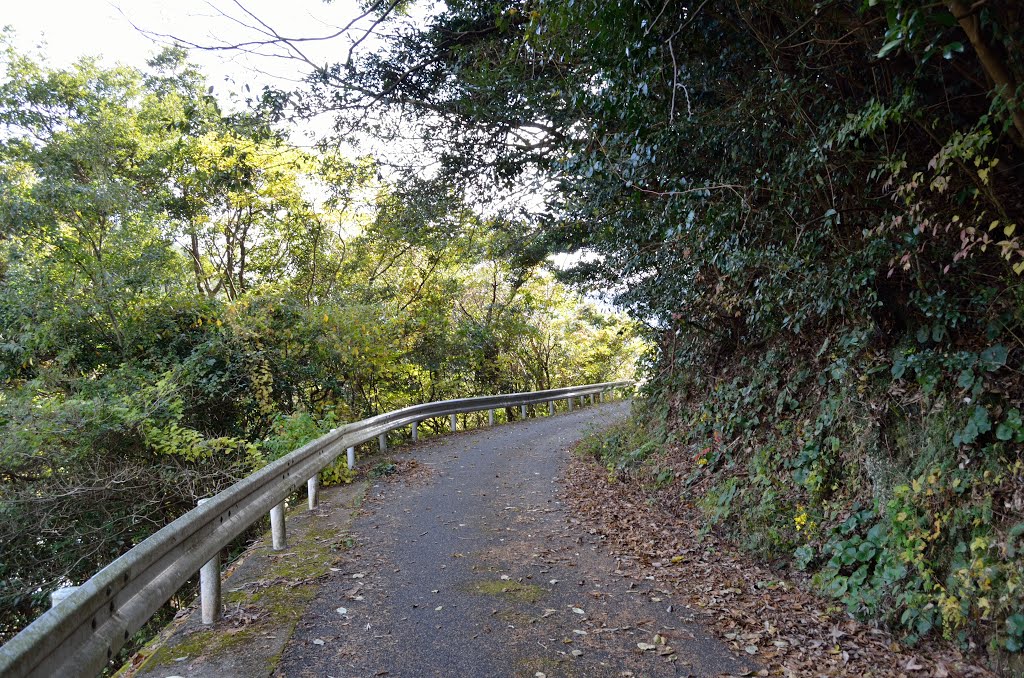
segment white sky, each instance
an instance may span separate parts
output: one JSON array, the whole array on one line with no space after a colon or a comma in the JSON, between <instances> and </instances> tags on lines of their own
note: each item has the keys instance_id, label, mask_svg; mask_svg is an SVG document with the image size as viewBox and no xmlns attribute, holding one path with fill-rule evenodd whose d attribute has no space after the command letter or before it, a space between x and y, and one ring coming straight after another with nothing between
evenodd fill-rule
<instances>
[{"instance_id":1,"label":"white sky","mask_svg":"<svg viewBox=\"0 0 1024 678\"><path fill-rule=\"evenodd\" d=\"M242 7L286 37L324 36L335 32L360 14L359 0L335 0L327 4L321 0L0 0L0 27L11 26L15 31L15 41L21 50L41 51L52 66L66 66L83 56L99 56L107 66L118 63L143 69L146 59L159 50L161 46L135 28L132 24L148 32L171 35L200 45L233 44L253 39L255 33L225 15L254 24ZM266 84L287 88L301 78L309 68L298 61L267 57L256 57L235 51L205 51L192 49L191 60L199 64L224 105L228 91L240 92L246 83L255 94ZM352 38L362 35L357 29L344 37L322 42L303 43L302 48L316 63L332 63L345 60ZM295 131L314 137L324 132L329 120L320 120ZM572 264L584 255L576 253L556 257L554 263L558 268ZM428 12L431 2L418 5L417 12ZM360 47L372 49L372 38ZM292 143L303 143L293 134Z\"/></svg>"},{"instance_id":2,"label":"white sky","mask_svg":"<svg viewBox=\"0 0 1024 678\"><path fill-rule=\"evenodd\" d=\"M169 34L200 44L234 43L253 38L252 33L237 23L218 15L219 11L252 22L232 0L29 0L0 0L0 26L12 26L16 33L16 44L23 50L35 48L45 39L46 44L41 50L53 66L65 66L83 55L102 56L107 66L118 62L135 67L144 67L146 59L159 49L158 45L133 27L132 23L147 31ZM338 0L327 5L321 0L243 0L244 6L286 36L316 36L330 34L359 14L357 0ZM192 49L192 60L200 64L213 86L238 90L246 83L256 92L265 84L284 84L303 75L298 63L281 59L255 58L236 52L205 52ZM326 42L307 44L318 61L336 61L344 58L350 41L346 37ZM225 84L225 78L233 79L235 85Z\"/></svg>"}]
</instances>

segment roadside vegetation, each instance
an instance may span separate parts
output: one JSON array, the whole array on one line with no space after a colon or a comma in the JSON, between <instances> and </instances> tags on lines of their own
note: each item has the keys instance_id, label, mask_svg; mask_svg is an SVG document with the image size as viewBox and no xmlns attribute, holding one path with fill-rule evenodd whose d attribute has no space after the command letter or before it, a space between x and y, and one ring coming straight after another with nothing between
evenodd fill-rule
<instances>
[{"instance_id":1,"label":"roadside vegetation","mask_svg":"<svg viewBox=\"0 0 1024 678\"><path fill-rule=\"evenodd\" d=\"M483 394L548 388L628 377L643 345L630 321L577 296L547 273L542 256L524 256L518 240L522 225L497 213L484 218L452 191L424 196L403 195L372 158L296 148L260 114L225 114L181 49L167 49L143 69L102 67L89 58L63 70L4 45L0 60L0 507L0 640L7 638L48 607L49 591L81 581L204 498L335 426L414 403ZM343 465L324 475L327 482L351 479ZM427 421L420 430L428 436L436 423Z\"/></svg>"},{"instance_id":2,"label":"roadside vegetation","mask_svg":"<svg viewBox=\"0 0 1024 678\"><path fill-rule=\"evenodd\" d=\"M474 181L511 191L537 177L548 198L532 239L548 249L588 252L566 280L616 290L618 303L647 325L658 346L635 431L612 434L600 455L616 478L641 467L700 507L706 524L766 559L811 573L814 587L859 618L886 624L911 643L927 635L1018 662L1024 645L1024 401L1024 194L1024 9L1016 2L674 2L588 0L496 3L456 0L344 67L317 70L289 103L342 111L338 121L359 128L359 112L385 109L404 122L414 118L442 162L437 181ZM380 4L375 14L404 27L403 4Z\"/></svg>"},{"instance_id":3,"label":"roadside vegetation","mask_svg":"<svg viewBox=\"0 0 1024 678\"><path fill-rule=\"evenodd\" d=\"M633 424L591 444L610 482L639 481L697 507L709 533L729 538L776 567L805 571L813 589L860 620L886 625L907 643L945 640L1003 667L1020 667L1024 649L1024 307L1024 5L1010 0L766 2L606 0L453 0L413 13L407 0L365 3L371 42L357 39L338 64L309 64L308 82L292 91L263 91L256 118L211 115L202 84L175 67L143 76L111 73L91 91L70 75L19 77L4 86L6 122L37 131L4 139L4 225L26 224L8 239L3 305L7 371L5 459L16 459L4 487L51 483L82 460L93 477L116 456L76 454L36 469L41 450L137 450L185 469L202 457L250 468L283 416L348 417L421 398L595 380L625 371L634 354L625 322L567 302L570 295L532 268L552 252L576 255L557 278L578 292L603 290L640 325L657 351L644 365L644 396ZM392 182L380 182L373 159L338 159L331 150L362 134L386 143L417 144L424 167L390 167ZM313 114L335 115L335 135L310 157L269 133L266 122ZM267 158L286 159L327 186L322 204L307 208L288 169L260 168ZM128 224L163 224L131 244L116 240ZM122 511L118 536L146 528L148 517ZM43 563L78 536L32 544ZM61 119L100 121L88 135L68 134ZM80 167L102 167L106 190L95 192ZM260 238L234 240L251 217L266 225ZM266 32L260 36L301 62L302 49ZM590 343L555 340L580 327ZM92 513L75 534L109 522ZM350 236L335 235L339 223L360 223ZM84 483L108 493L119 483ZM463 194L489 210L468 210Z\"/></svg>"}]
</instances>

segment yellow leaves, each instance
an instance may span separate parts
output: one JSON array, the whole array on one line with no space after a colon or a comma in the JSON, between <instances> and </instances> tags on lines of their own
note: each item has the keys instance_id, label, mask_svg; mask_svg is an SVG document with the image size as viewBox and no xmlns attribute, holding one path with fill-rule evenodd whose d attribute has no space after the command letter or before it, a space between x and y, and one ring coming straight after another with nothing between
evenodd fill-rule
<instances>
[{"instance_id":1,"label":"yellow leaves","mask_svg":"<svg viewBox=\"0 0 1024 678\"><path fill-rule=\"evenodd\" d=\"M1003 232L1006 237L1012 237L1013 233L1015 232L1016 224L1010 224L1004 227Z\"/></svg>"},{"instance_id":2,"label":"yellow leaves","mask_svg":"<svg viewBox=\"0 0 1024 678\"><path fill-rule=\"evenodd\" d=\"M798 532L804 529L808 522L808 515L804 506L797 504L797 512L794 518L795 527Z\"/></svg>"},{"instance_id":3,"label":"yellow leaves","mask_svg":"<svg viewBox=\"0 0 1024 678\"><path fill-rule=\"evenodd\" d=\"M329 322L329 315L325 313L323 317L323 321L325 324Z\"/></svg>"},{"instance_id":4,"label":"yellow leaves","mask_svg":"<svg viewBox=\"0 0 1024 678\"><path fill-rule=\"evenodd\" d=\"M345 458L339 458L336 462L324 469L320 475L322 486L333 486L352 483L357 476L357 472L349 469Z\"/></svg>"},{"instance_id":5,"label":"yellow leaves","mask_svg":"<svg viewBox=\"0 0 1024 678\"><path fill-rule=\"evenodd\" d=\"M990 172L989 168L985 168L978 171L979 178L981 179L982 183L987 185L989 182L989 172Z\"/></svg>"},{"instance_id":6,"label":"yellow leaves","mask_svg":"<svg viewBox=\"0 0 1024 678\"><path fill-rule=\"evenodd\" d=\"M966 620L961 610L960 600L945 593L940 596L939 603L939 608L945 625L955 628L959 628Z\"/></svg>"}]
</instances>

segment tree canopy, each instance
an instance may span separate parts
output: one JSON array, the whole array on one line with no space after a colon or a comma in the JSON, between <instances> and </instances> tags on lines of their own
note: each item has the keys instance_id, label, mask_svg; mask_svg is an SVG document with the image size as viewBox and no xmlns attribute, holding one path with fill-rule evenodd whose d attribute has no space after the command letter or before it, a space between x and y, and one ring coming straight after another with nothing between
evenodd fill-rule
<instances>
[{"instance_id":1,"label":"tree canopy","mask_svg":"<svg viewBox=\"0 0 1024 678\"><path fill-rule=\"evenodd\" d=\"M296 147L258 112L225 113L183 50L169 47L142 68L101 66L94 58L57 69L4 43L0 64L0 428L0 637L8 637L45 608L49 590L81 581L210 494L341 423L425 401L610 380L628 375L645 347L631 321L568 290L543 267L543 257L522 256L516 240L526 224L510 216L481 214L457 191L411 192L383 179L376 159ZM324 476L327 481L348 481L352 473L342 463ZM441 429L437 422L423 422L424 435Z\"/></svg>"},{"instance_id":2,"label":"tree canopy","mask_svg":"<svg viewBox=\"0 0 1024 678\"><path fill-rule=\"evenodd\" d=\"M294 91L263 91L258 112L225 116L177 51L165 52L145 73L90 64L55 72L8 51L0 105L5 265L3 302L7 491L35 492L80 458L79 477L99 477L91 450L133 450L178 465L217 456L218 474L195 465L197 482L219 483L315 425L425 398L562 384L571 374L604 379L638 351L630 322L578 301L567 289L609 292L655 342L640 425L652 445L600 448L611 479L664 478L702 508L707 523L767 558L810 572L816 587L858 616L891 624L911 642L931 634L1019 661L1024 642L1021 536L1024 532L1024 382L1024 243L1021 232L1024 155L1024 9L1011 0L725 2L673 0L452 0L438 4L377 0L337 35L349 41L335 63L316 63L295 43L260 25L260 41L309 66L309 80ZM292 147L273 124L324 113L335 116L334 134L311 152ZM339 150L360 139L402 150L391 158L345 158ZM538 267L551 253L569 253L574 264L554 279ZM82 517L103 531L141 521ZM23 548L56 549L57 539ZM38 449L61 450L56 463Z\"/></svg>"},{"instance_id":3,"label":"tree canopy","mask_svg":"<svg viewBox=\"0 0 1024 678\"><path fill-rule=\"evenodd\" d=\"M744 517L720 526L773 558L781 555L814 573L821 589L864 617L887 619L911 640L932 633L1014 654L1024 647L1019 550L1024 482L1020 424L1024 254L1020 232L1024 151L1024 53L1021 49L1022 8L1015 2L709 2L625 0L449 1L415 20L391 3L374 4L380 44L315 70L301 91L266 97L280 115L333 111L343 133L421 139L435 182L477 184L481 195L503 197L525 186L544 195L523 241L539 251L587 252L564 278L583 288L610 288L635 317L655 327L660 348L649 387L650 421L667 448L694 460L682 491L706 497L713 524L732 512Z\"/></svg>"}]
</instances>

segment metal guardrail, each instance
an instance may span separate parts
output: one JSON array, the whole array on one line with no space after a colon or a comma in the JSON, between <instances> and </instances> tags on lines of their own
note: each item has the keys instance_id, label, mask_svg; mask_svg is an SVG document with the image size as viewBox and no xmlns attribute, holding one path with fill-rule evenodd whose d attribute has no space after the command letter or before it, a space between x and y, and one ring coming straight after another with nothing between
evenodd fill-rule
<instances>
[{"instance_id":1,"label":"metal guardrail","mask_svg":"<svg viewBox=\"0 0 1024 678\"><path fill-rule=\"evenodd\" d=\"M55 595L54 606L0 648L0 677L96 676L114 655L189 578L200 570L203 620L208 623L220 616L220 551L269 511L275 548L284 548L284 500L308 482L310 505L316 505L316 476L348 448L351 465L354 447L380 435L383 449L388 431L411 425L414 441L419 421L448 415L454 431L457 414L488 410L493 424L493 410L548 402L552 413L554 401L566 399L571 412L574 399L597 395L633 384L629 380L542 391L460 399L416 405L343 426L273 462L211 498L144 540L58 601Z\"/></svg>"}]
</instances>

